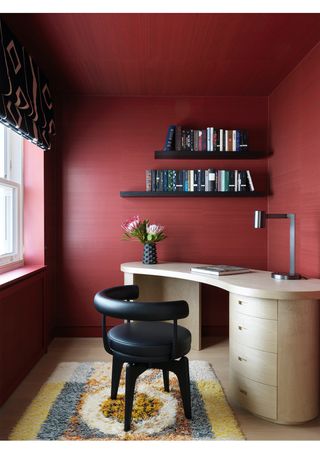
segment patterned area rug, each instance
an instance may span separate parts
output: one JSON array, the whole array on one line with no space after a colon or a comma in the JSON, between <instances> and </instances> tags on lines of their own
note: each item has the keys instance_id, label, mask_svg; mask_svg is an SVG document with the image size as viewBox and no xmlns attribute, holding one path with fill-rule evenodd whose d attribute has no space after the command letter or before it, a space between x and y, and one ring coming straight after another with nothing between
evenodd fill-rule
<instances>
[{"instance_id":1,"label":"patterned area rug","mask_svg":"<svg viewBox=\"0 0 320 453\"><path fill-rule=\"evenodd\" d=\"M193 419L189 420L185 419L176 376L170 372L170 393L164 392L163 387L162 372L158 370L148 370L137 379L131 431L123 432L124 384L124 372L121 377L117 400L110 400L111 362L87 362L83 363L69 362L61 363L42 387L10 435L9 440L245 440L244 436L225 397L223 390L210 364L203 361L190 361L191 390Z\"/></svg>"}]
</instances>

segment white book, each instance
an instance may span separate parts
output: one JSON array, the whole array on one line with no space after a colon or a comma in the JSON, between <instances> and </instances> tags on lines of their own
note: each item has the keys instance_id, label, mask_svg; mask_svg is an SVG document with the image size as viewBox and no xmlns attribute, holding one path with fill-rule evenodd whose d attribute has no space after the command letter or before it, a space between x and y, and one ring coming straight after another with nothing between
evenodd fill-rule
<instances>
[{"instance_id":1,"label":"white book","mask_svg":"<svg viewBox=\"0 0 320 453\"><path fill-rule=\"evenodd\" d=\"M210 127L207 127L207 151L211 151L211 140Z\"/></svg>"},{"instance_id":2,"label":"white book","mask_svg":"<svg viewBox=\"0 0 320 453\"><path fill-rule=\"evenodd\" d=\"M228 146L228 130L225 130L225 137L224 139L225 151L229 151Z\"/></svg>"},{"instance_id":3,"label":"white book","mask_svg":"<svg viewBox=\"0 0 320 453\"><path fill-rule=\"evenodd\" d=\"M197 273L201 273L215 275L219 276L224 275L229 275L236 274L247 273L251 272L251 270L247 268L240 267L236 266L224 265L219 264L221 265L217 265L197 266L191 267L191 271Z\"/></svg>"},{"instance_id":4,"label":"white book","mask_svg":"<svg viewBox=\"0 0 320 453\"><path fill-rule=\"evenodd\" d=\"M232 133L232 151L236 151L236 130L233 130Z\"/></svg>"},{"instance_id":5,"label":"white book","mask_svg":"<svg viewBox=\"0 0 320 453\"><path fill-rule=\"evenodd\" d=\"M219 136L220 150L220 151L224 151L224 142L223 137L224 139L223 135L224 137L224 131L225 130L221 129L219 131L220 138Z\"/></svg>"},{"instance_id":6,"label":"white book","mask_svg":"<svg viewBox=\"0 0 320 453\"><path fill-rule=\"evenodd\" d=\"M249 184L250 188L250 191L254 191L255 190L254 187L250 171L248 170L246 171Z\"/></svg>"}]
</instances>

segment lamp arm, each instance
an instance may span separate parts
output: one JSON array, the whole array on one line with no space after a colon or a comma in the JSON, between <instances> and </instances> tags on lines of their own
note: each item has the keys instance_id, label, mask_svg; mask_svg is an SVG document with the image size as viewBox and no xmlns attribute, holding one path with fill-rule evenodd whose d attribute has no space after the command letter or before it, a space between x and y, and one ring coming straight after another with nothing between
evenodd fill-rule
<instances>
[{"instance_id":1,"label":"lamp arm","mask_svg":"<svg viewBox=\"0 0 320 453\"><path fill-rule=\"evenodd\" d=\"M290 220L290 275L295 275L295 214L287 214L287 215Z\"/></svg>"},{"instance_id":2,"label":"lamp arm","mask_svg":"<svg viewBox=\"0 0 320 453\"><path fill-rule=\"evenodd\" d=\"M289 274L291 275L295 275L295 214L289 213L287 214L266 214L266 218L275 218L273 219L289 218L290 220L290 269Z\"/></svg>"}]
</instances>

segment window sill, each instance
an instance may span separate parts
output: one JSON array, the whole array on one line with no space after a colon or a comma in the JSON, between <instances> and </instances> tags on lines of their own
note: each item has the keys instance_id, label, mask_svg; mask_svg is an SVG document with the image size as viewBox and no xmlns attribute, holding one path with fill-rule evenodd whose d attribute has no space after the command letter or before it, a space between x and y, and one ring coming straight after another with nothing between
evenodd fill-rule
<instances>
[{"instance_id":1,"label":"window sill","mask_svg":"<svg viewBox=\"0 0 320 453\"><path fill-rule=\"evenodd\" d=\"M46 266L44 265L26 265L28 266L23 266L14 270L10 271L0 274L0 289L2 289L28 277L40 271L41 271L45 270Z\"/></svg>"}]
</instances>

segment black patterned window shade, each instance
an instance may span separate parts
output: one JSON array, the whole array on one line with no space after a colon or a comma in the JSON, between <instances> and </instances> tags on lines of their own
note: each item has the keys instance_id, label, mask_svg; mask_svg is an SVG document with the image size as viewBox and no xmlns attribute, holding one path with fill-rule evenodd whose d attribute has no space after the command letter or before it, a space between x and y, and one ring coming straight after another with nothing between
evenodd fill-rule
<instances>
[{"instance_id":1,"label":"black patterned window shade","mask_svg":"<svg viewBox=\"0 0 320 453\"><path fill-rule=\"evenodd\" d=\"M51 136L55 134L54 110L48 82L38 66L26 50L19 42L0 17L0 122L17 132L43 149L48 150L51 146Z\"/></svg>"}]
</instances>

